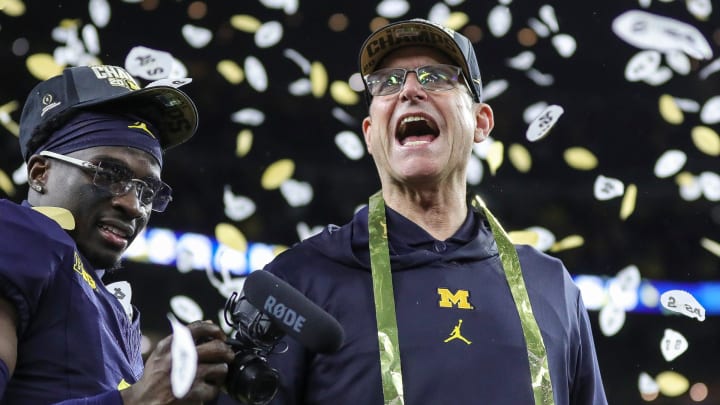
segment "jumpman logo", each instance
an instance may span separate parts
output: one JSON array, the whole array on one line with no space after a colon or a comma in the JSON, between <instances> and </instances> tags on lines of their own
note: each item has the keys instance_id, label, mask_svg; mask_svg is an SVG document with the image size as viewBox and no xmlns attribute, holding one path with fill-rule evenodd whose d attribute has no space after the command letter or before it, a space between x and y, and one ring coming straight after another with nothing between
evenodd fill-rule
<instances>
[{"instance_id":1,"label":"jumpman logo","mask_svg":"<svg viewBox=\"0 0 720 405\"><path fill-rule=\"evenodd\" d=\"M147 128L147 124L143 122L138 121L131 125L128 125L128 128L133 129L133 128L140 129L144 131L152 137L155 138L154 134Z\"/></svg>"},{"instance_id":2,"label":"jumpman logo","mask_svg":"<svg viewBox=\"0 0 720 405\"><path fill-rule=\"evenodd\" d=\"M461 334L460 330L462 323L462 319L459 319L458 323L453 329L449 337L443 341L446 342L446 343L454 339L459 339L469 345L472 343L468 340Z\"/></svg>"}]
</instances>

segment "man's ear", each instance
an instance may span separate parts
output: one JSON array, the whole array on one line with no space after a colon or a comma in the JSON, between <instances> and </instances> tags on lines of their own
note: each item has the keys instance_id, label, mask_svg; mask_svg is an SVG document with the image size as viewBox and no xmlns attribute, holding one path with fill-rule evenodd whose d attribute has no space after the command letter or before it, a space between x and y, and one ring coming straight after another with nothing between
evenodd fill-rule
<instances>
[{"instance_id":1,"label":"man's ear","mask_svg":"<svg viewBox=\"0 0 720 405\"><path fill-rule=\"evenodd\" d=\"M371 143L370 130L372 125L372 121L370 117L368 116L363 119L362 126L363 133L366 145L366 149L367 149L369 154L372 155Z\"/></svg>"},{"instance_id":2,"label":"man's ear","mask_svg":"<svg viewBox=\"0 0 720 405\"><path fill-rule=\"evenodd\" d=\"M27 164L28 180L28 184L38 184L44 187L47 180L49 166L49 160L45 157L38 155L32 155Z\"/></svg>"},{"instance_id":3,"label":"man's ear","mask_svg":"<svg viewBox=\"0 0 720 405\"><path fill-rule=\"evenodd\" d=\"M490 106L484 103L476 104L475 116L476 120L476 127L474 137L474 141L477 143L481 142L488 137L494 126L494 115Z\"/></svg>"}]
</instances>

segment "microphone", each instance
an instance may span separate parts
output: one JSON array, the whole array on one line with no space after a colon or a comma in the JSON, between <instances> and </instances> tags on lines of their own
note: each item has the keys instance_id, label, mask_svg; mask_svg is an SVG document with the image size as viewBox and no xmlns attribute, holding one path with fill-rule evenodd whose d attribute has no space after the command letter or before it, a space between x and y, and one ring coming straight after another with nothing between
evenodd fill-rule
<instances>
[{"instance_id":1,"label":"microphone","mask_svg":"<svg viewBox=\"0 0 720 405\"><path fill-rule=\"evenodd\" d=\"M344 342L344 330L337 320L285 281L267 271L258 270L252 272L245 280L243 292L248 302L262 313L271 318L273 324L311 350L320 353L331 353L337 351Z\"/></svg>"}]
</instances>

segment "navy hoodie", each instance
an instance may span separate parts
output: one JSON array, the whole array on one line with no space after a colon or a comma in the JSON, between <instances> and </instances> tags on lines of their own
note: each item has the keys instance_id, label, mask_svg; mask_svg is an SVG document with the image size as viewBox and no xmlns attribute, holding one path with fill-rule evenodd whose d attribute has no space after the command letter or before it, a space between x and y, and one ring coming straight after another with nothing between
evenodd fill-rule
<instances>
[{"instance_id":1,"label":"navy hoodie","mask_svg":"<svg viewBox=\"0 0 720 405\"><path fill-rule=\"evenodd\" d=\"M465 222L454 236L444 241L436 240L421 228L387 207L388 232L405 401L407 405L476 404L534 404L528 356L518 313L505 277L493 235L481 214L470 209ZM270 355L270 364L280 372L281 385L273 404L357 404L366 405L383 404L379 351L368 244L368 211L366 207L356 213L351 222L341 227L331 226L280 254L265 269L288 282L337 319L344 328L345 340L339 351L331 354L318 354L307 350L292 338L285 337L289 351ZM607 403L598 366L589 320L578 289L561 262L531 247L519 245L517 249L529 297L546 346L556 405Z\"/></svg>"}]
</instances>

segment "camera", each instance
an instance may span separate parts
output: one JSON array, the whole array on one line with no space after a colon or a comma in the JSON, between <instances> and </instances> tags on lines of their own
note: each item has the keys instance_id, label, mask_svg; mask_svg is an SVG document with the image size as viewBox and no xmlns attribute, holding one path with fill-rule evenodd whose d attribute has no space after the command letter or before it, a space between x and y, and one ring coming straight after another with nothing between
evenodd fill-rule
<instances>
[{"instance_id":1,"label":"camera","mask_svg":"<svg viewBox=\"0 0 720 405\"><path fill-rule=\"evenodd\" d=\"M235 352L235 358L229 366L228 372L225 382L225 388L231 397L243 403L251 405L264 405L270 402L277 392L279 384L279 373L267 363L267 356L275 350L280 340L286 333L274 324L269 317L249 303L245 297L233 292L226 303L224 311L225 322L235 330L226 341Z\"/></svg>"}]
</instances>

